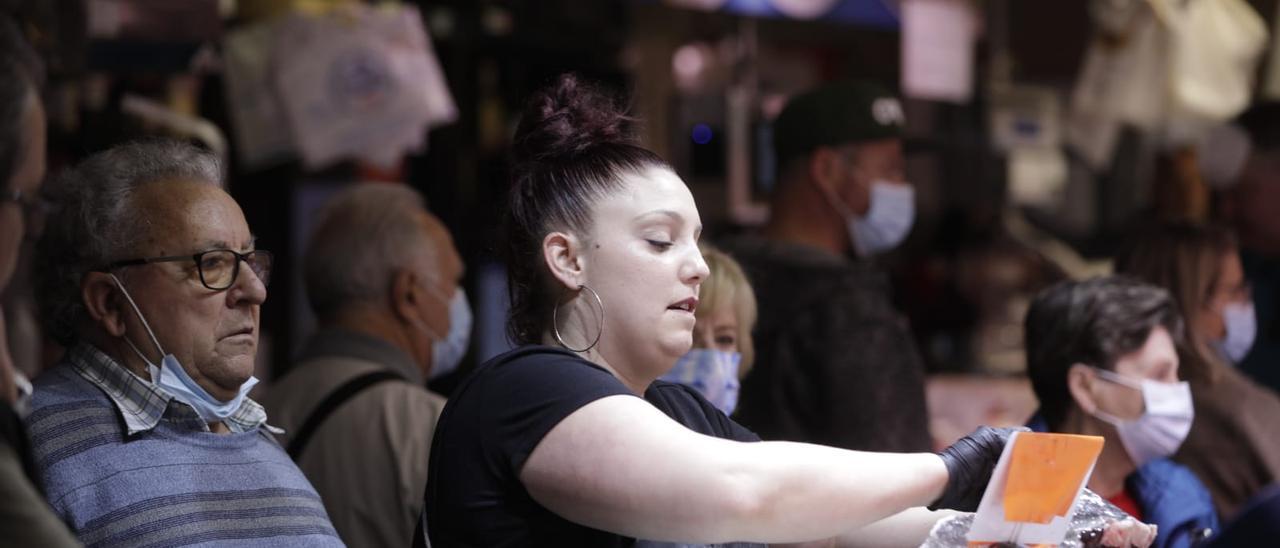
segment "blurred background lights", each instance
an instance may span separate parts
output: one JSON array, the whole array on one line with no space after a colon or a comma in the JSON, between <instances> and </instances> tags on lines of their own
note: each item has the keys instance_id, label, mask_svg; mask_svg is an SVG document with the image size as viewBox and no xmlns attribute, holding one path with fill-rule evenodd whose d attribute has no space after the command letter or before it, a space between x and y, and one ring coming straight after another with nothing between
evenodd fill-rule
<instances>
[{"instance_id":1,"label":"blurred background lights","mask_svg":"<svg viewBox=\"0 0 1280 548\"><path fill-rule=\"evenodd\" d=\"M709 143L713 137L713 130L706 124L700 123L693 126L691 133L691 136L694 143L701 145Z\"/></svg>"}]
</instances>

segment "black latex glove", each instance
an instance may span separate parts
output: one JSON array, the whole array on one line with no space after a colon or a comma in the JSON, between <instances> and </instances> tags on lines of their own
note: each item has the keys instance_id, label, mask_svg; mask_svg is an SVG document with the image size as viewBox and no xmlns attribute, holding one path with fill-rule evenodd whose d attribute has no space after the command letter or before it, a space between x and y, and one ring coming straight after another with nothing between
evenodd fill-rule
<instances>
[{"instance_id":1,"label":"black latex glove","mask_svg":"<svg viewBox=\"0 0 1280 548\"><path fill-rule=\"evenodd\" d=\"M994 469L1011 434L1017 431L1027 431L1027 428L995 428L982 426L939 453L946 466L949 475L948 482L941 496L928 507L931 511L943 508L967 512L976 511Z\"/></svg>"}]
</instances>

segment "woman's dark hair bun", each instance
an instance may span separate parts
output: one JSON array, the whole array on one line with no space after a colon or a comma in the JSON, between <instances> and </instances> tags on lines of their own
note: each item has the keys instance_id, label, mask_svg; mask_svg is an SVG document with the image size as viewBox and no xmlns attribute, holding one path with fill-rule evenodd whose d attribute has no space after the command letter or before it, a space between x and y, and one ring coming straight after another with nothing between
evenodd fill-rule
<instances>
[{"instance_id":1,"label":"woman's dark hair bun","mask_svg":"<svg viewBox=\"0 0 1280 548\"><path fill-rule=\"evenodd\" d=\"M515 134L512 152L516 162L540 161L572 158L587 152L600 145L635 144L630 131L633 120L622 111L616 98L597 87L581 81L573 74L565 74L558 77L555 83L533 96L526 107Z\"/></svg>"}]
</instances>

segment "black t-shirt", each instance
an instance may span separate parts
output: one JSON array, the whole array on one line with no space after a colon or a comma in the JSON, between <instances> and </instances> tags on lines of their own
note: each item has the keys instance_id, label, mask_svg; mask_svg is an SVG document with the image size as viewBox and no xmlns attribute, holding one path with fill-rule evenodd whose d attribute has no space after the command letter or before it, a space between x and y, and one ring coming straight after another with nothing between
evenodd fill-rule
<instances>
[{"instance_id":1,"label":"black t-shirt","mask_svg":"<svg viewBox=\"0 0 1280 548\"><path fill-rule=\"evenodd\" d=\"M559 422L583 406L604 397L631 394L625 385L605 370L567 351L543 346L524 346L496 357L482 365L456 389L439 418L433 437L425 502L427 522L433 548L519 546L631 546L634 541L618 535L584 527L561 518L534 501L518 477L525 461L545 435Z\"/></svg>"},{"instance_id":2,"label":"black t-shirt","mask_svg":"<svg viewBox=\"0 0 1280 548\"><path fill-rule=\"evenodd\" d=\"M634 539L582 526L564 519L534 501L518 477L523 464L544 436L559 422L578 409L600 398L632 393L609 372L565 350L542 346L524 346L487 361L459 386L438 420L433 438L425 500L426 520L433 548L508 546L633 546ZM645 398L673 419L702 434L741 441L759 441L754 434L730 420L693 389L657 380L646 392Z\"/></svg>"},{"instance_id":3,"label":"black t-shirt","mask_svg":"<svg viewBox=\"0 0 1280 548\"><path fill-rule=\"evenodd\" d=\"M736 423L702 396L697 390L686 385L658 380L646 390L645 399L673 419L692 430L705 435L742 442L756 442L761 440L755 433ZM765 548L764 544L741 542L707 545L699 545L639 540L636 548Z\"/></svg>"},{"instance_id":4,"label":"black t-shirt","mask_svg":"<svg viewBox=\"0 0 1280 548\"><path fill-rule=\"evenodd\" d=\"M694 388L681 384L657 380L646 390L645 399L671 418L693 431L709 436L743 442L757 442L761 439L753 432L733 421L706 399Z\"/></svg>"}]
</instances>

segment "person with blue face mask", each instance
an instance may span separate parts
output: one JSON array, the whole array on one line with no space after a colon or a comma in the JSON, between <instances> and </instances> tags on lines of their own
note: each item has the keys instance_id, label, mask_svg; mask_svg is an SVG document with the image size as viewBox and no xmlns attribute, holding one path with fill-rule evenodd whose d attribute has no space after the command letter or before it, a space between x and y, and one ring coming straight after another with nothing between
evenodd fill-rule
<instances>
[{"instance_id":1,"label":"person with blue face mask","mask_svg":"<svg viewBox=\"0 0 1280 548\"><path fill-rule=\"evenodd\" d=\"M304 475L272 438L264 408L246 395L253 386L262 310L272 269L272 254L259 248L238 204L223 190L223 171L215 156L186 144L166 140L121 145L89 157L44 186L53 207L37 248L34 277L47 331L67 349L58 362L36 379L27 423L52 508L84 543L120 545L184 545L231 539L239 546L342 546L319 497Z\"/></svg>"},{"instance_id":2,"label":"person with blue face mask","mask_svg":"<svg viewBox=\"0 0 1280 548\"><path fill-rule=\"evenodd\" d=\"M423 509L422 494L427 479L429 450L436 422L446 402L444 397L427 389L427 379L456 368L468 350L472 323L468 297L459 284L464 267L446 228L426 210L421 195L406 185L368 182L339 192L319 211L303 259L303 274L309 302L320 323L317 332L304 344L297 363L269 392L263 402L277 423L287 431L281 440L320 494L340 536L351 546L407 546Z\"/></svg>"},{"instance_id":3,"label":"person with blue face mask","mask_svg":"<svg viewBox=\"0 0 1280 548\"><path fill-rule=\"evenodd\" d=\"M1209 491L1191 470L1170 460L1186 440L1197 414L1189 383L1180 379L1179 346L1186 343L1186 327L1173 299L1167 291L1125 276L1064 282L1039 293L1032 302L1025 319L1025 346L1028 374L1041 408L1028 424L1035 430L1104 437L1105 443L1086 486L1139 520L1156 525L1155 548L1196 547L1219 531L1219 520Z\"/></svg>"},{"instance_id":4,"label":"person with blue face mask","mask_svg":"<svg viewBox=\"0 0 1280 548\"><path fill-rule=\"evenodd\" d=\"M710 273L701 286L699 306L695 312L696 321L693 333L693 348L678 360L672 369L659 380L690 386L724 415L733 415L738 402L740 382L748 373L753 365L754 351L751 333L757 319L756 300L751 287L737 262L727 254L706 244L701 244L701 249Z\"/></svg>"},{"instance_id":5,"label":"person with blue face mask","mask_svg":"<svg viewBox=\"0 0 1280 548\"><path fill-rule=\"evenodd\" d=\"M1249 351L1257 331L1255 311L1251 305L1251 288L1244 275L1238 245L1233 233L1222 227L1182 221L1158 224L1137 232L1116 257L1116 270L1170 291L1187 323L1186 342L1182 350L1182 376L1190 383L1197 416L1185 443L1175 458L1198 474L1213 495L1221 517L1231 519L1253 497L1280 479L1280 439L1274 435L1274 417L1280 415L1280 395L1250 377L1237 364ZM1232 459L1220 458L1230 453Z\"/></svg>"},{"instance_id":6,"label":"person with blue face mask","mask_svg":"<svg viewBox=\"0 0 1280 548\"><path fill-rule=\"evenodd\" d=\"M904 317L891 301L892 287L876 258L900 246L910 233L916 217L914 186L906 179L902 146L904 114L900 100L882 86L867 82L836 82L793 96L773 122L773 145L778 167L778 182L770 201L770 218L760 234L722 242L742 265L759 298L760 322L756 331L757 373L742 381L742 401L735 418L765 438L828 444L849 449L880 451L919 451L932 447L924 396L924 366Z\"/></svg>"}]
</instances>

